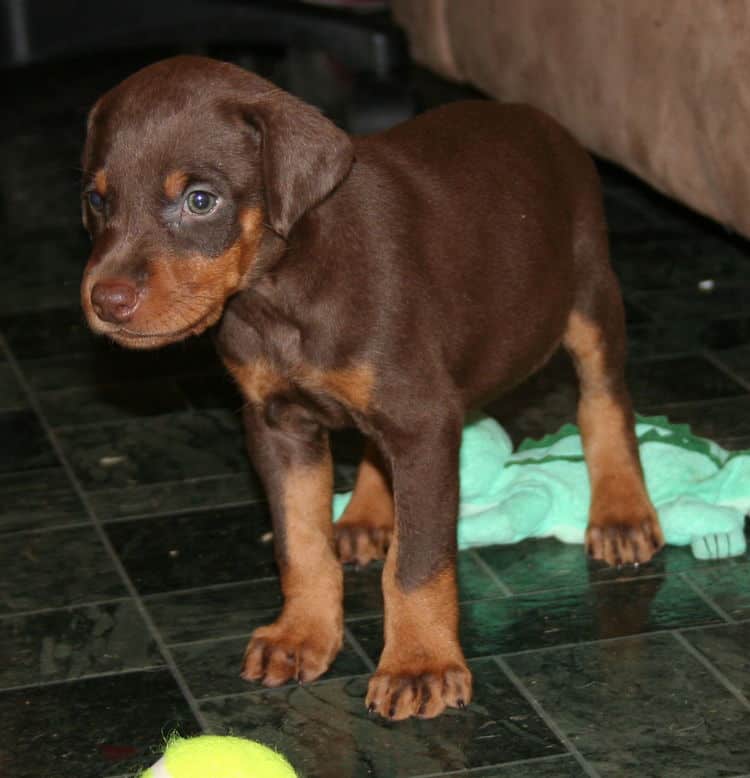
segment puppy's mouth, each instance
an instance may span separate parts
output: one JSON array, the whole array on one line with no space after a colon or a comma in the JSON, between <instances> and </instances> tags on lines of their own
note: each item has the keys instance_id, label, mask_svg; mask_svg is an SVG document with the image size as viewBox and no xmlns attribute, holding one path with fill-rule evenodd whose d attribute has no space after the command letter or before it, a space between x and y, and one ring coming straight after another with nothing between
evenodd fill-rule
<instances>
[{"instance_id":1,"label":"puppy's mouth","mask_svg":"<svg viewBox=\"0 0 750 778\"><path fill-rule=\"evenodd\" d=\"M217 322L221 317L223 306L217 306L189 325L179 329L167 332L147 332L132 330L125 326L103 333L108 337L123 346L136 349L152 349L180 341L190 336L199 335Z\"/></svg>"}]
</instances>

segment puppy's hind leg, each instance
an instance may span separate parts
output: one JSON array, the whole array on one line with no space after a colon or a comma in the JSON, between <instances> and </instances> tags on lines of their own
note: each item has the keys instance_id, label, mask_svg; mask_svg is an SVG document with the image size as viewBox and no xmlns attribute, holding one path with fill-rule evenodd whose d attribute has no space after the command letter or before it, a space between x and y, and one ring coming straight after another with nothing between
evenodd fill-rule
<instances>
[{"instance_id":1,"label":"puppy's hind leg","mask_svg":"<svg viewBox=\"0 0 750 778\"><path fill-rule=\"evenodd\" d=\"M586 544L589 555L610 565L637 564L648 562L664 543L662 531L645 486L637 445L634 414L624 378L626 343L623 304L616 279L608 264L598 265L587 278L587 291L570 315L563 341L574 360L580 383L580 396L578 417L591 486L591 502Z\"/></svg>"},{"instance_id":2,"label":"puppy's hind leg","mask_svg":"<svg viewBox=\"0 0 750 778\"><path fill-rule=\"evenodd\" d=\"M368 442L363 459L360 465L352 498L339 522L335 525L334 532L339 557L343 563L355 563L359 566L365 566L372 560L384 558L392 537L394 518L393 498L389 475L382 457L373 443Z\"/></svg>"}]
</instances>

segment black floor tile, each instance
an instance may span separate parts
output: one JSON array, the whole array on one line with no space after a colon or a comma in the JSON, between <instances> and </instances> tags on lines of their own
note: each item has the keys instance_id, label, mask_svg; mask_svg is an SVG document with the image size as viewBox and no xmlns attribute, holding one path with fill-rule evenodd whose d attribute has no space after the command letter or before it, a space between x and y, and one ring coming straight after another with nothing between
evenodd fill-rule
<instances>
[{"instance_id":1,"label":"black floor tile","mask_svg":"<svg viewBox=\"0 0 750 778\"><path fill-rule=\"evenodd\" d=\"M677 357L679 358L631 362L628 371L628 383L635 407L642 408L669 403L704 401L748 394L745 388L702 356Z\"/></svg>"},{"instance_id":2,"label":"black floor tile","mask_svg":"<svg viewBox=\"0 0 750 778\"><path fill-rule=\"evenodd\" d=\"M159 651L134 603L128 599L115 602L0 618L0 689L55 681L70 680L89 676L135 669L151 668L164 664Z\"/></svg>"},{"instance_id":3,"label":"black floor tile","mask_svg":"<svg viewBox=\"0 0 750 778\"><path fill-rule=\"evenodd\" d=\"M750 315L718 318L673 319L636 324L628 327L628 353L631 361L642 359L679 355L695 355L706 349L723 350L736 348L750 343Z\"/></svg>"},{"instance_id":4,"label":"black floor tile","mask_svg":"<svg viewBox=\"0 0 750 778\"><path fill-rule=\"evenodd\" d=\"M243 637L179 645L172 648L172 654L195 699L212 698L258 691L263 687L243 680L240 676L243 656L252 629L262 626L264 622L249 623L247 635ZM361 675L368 672L369 667L350 645L345 641L344 646L323 678L326 682L332 679Z\"/></svg>"},{"instance_id":5,"label":"black floor tile","mask_svg":"<svg viewBox=\"0 0 750 778\"><path fill-rule=\"evenodd\" d=\"M653 577L601 584L592 588L585 587L528 594L461 605L461 641L466 657L483 657L558 646L566 644L600 640L721 622L721 617L680 577ZM383 643L383 622L381 618L356 620L350 624L351 631L373 661L377 662Z\"/></svg>"},{"instance_id":6,"label":"black floor tile","mask_svg":"<svg viewBox=\"0 0 750 778\"><path fill-rule=\"evenodd\" d=\"M59 466L9 473L0 475L0 533L18 530L34 529L87 522L85 510L71 484L66 472Z\"/></svg>"},{"instance_id":7,"label":"black floor tile","mask_svg":"<svg viewBox=\"0 0 750 778\"><path fill-rule=\"evenodd\" d=\"M691 581L726 613L732 618L737 620L750 619L750 552L746 552L744 557L727 560L719 564L706 565L690 572L688 576Z\"/></svg>"},{"instance_id":8,"label":"black floor tile","mask_svg":"<svg viewBox=\"0 0 750 778\"><path fill-rule=\"evenodd\" d=\"M492 661L472 663L475 680L475 699L465 712L453 711L433 721L414 720L393 724L368 714L364 705L367 677L259 692L205 702L200 706L212 730L249 736L279 748L301 774L323 778L378 776L396 778L459 770L563 753L565 749Z\"/></svg>"},{"instance_id":9,"label":"black floor tile","mask_svg":"<svg viewBox=\"0 0 750 778\"><path fill-rule=\"evenodd\" d=\"M139 486L135 485L94 491L89 493L88 497L97 516L102 520L106 520L156 514L172 514L184 511L259 501L264 496L258 480L252 471L247 469L241 473L193 478L186 481L177 480Z\"/></svg>"},{"instance_id":10,"label":"black floor tile","mask_svg":"<svg viewBox=\"0 0 750 778\"><path fill-rule=\"evenodd\" d=\"M735 690L750 700L750 656L747 649L750 644L750 620L743 623L711 628L704 628L683 633L683 637L705 657L733 686Z\"/></svg>"},{"instance_id":11,"label":"black floor tile","mask_svg":"<svg viewBox=\"0 0 750 778\"><path fill-rule=\"evenodd\" d=\"M84 488L91 491L116 488L130 488L159 483L246 472L248 465L239 419L226 411L202 411L170 414L147 419L65 429L59 432L59 438L67 456Z\"/></svg>"},{"instance_id":12,"label":"black floor tile","mask_svg":"<svg viewBox=\"0 0 750 778\"><path fill-rule=\"evenodd\" d=\"M270 623L280 611L283 602L279 580L275 577L222 586L218 586L190 591L148 596L143 599L150 614L165 641L170 644L250 635L250 625L262 620Z\"/></svg>"},{"instance_id":13,"label":"black floor tile","mask_svg":"<svg viewBox=\"0 0 750 778\"><path fill-rule=\"evenodd\" d=\"M47 391L38 394L42 410L49 423L54 427L104 423L178 412L188 409L188 401L171 379L155 379L149 382L112 384Z\"/></svg>"},{"instance_id":14,"label":"black floor tile","mask_svg":"<svg viewBox=\"0 0 750 778\"><path fill-rule=\"evenodd\" d=\"M68 306L54 309L32 311L14 315L3 315L0 319L0 332L4 335L11 350L18 359L22 360L34 358L53 357L63 354L86 352L94 348L97 339L86 327L83 314L78 306Z\"/></svg>"},{"instance_id":15,"label":"black floor tile","mask_svg":"<svg viewBox=\"0 0 750 778\"><path fill-rule=\"evenodd\" d=\"M26 395L16 378L15 374L11 367L3 358L0 353L0 411L24 409L27 404L27 400Z\"/></svg>"},{"instance_id":16,"label":"black floor tile","mask_svg":"<svg viewBox=\"0 0 750 778\"><path fill-rule=\"evenodd\" d=\"M688 424L693 434L716 441L732 437L750 435L750 393L744 396L706 401L701 400L696 402L670 404L641 409L646 415L665 415L673 424Z\"/></svg>"},{"instance_id":17,"label":"black floor tile","mask_svg":"<svg viewBox=\"0 0 750 778\"><path fill-rule=\"evenodd\" d=\"M29 410L18 410L14 411L0 411L0 467L0 474L29 471L58 465L57 457L40 423L34 413Z\"/></svg>"},{"instance_id":18,"label":"black floor tile","mask_svg":"<svg viewBox=\"0 0 750 778\"><path fill-rule=\"evenodd\" d=\"M117 552L139 592L144 595L273 576L276 572L272 544L263 539L270 529L270 520L265 505L252 505L233 508L209 510L188 514L118 522L107 524L107 531Z\"/></svg>"},{"instance_id":19,"label":"black floor tile","mask_svg":"<svg viewBox=\"0 0 750 778\"><path fill-rule=\"evenodd\" d=\"M716 319L728 316L744 315L745 326L747 326L748 299L750 298L750 285L743 286L718 284L710 291L703 291L699 288L653 292L630 293L629 298L641 307L650 311L655 318L669 320L682 320L694 318L703 319Z\"/></svg>"},{"instance_id":20,"label":"black floor tile","mask_svg":"<svg viewBox=\"0 0 750 778\"><path fill-rule=\"evenodd\" d=\"M658 237L641 236L637 239L613 240L611 246L612 264L622 284L630 291L649 291L697 290L705 287L705 281L712 282L711 286L735 283L746 284L750 267L750 249L714 235L692 235L688 237L682 236Z\"/></svg>"},{"instance_id":21,"label":"black floor tile","mask_svg":"<svg viewBox=\"0 0 750 778\"><path fill-rule=\"evenodd\" d=\"M13 613L96 602L125 596L126 591L104 547L91 527L74 528L6 535L0 546L0 614Z\"/></svg>"},{"instance_id":22,"label":"black floor tile","mask_svg":"<svg viewBox=\"0 0 750 778\"><path fill-rule=\"evenodd\" d=\"M724 350L715 354L721 363L727 366L733 373L746 382L750 384L750 344L734 347L733 348Z\"/></svg>"},{"instance_id":23,"label":"black floor tile","mask_svg":"<svg viewBox=\"0 0 750 778\"><path fill-rule=\"evenodd\" d=\"M636 775L646 778L708 778L741 775L750 765L750 744L745 734L750 726L750 710L738 702L672 635L658 635L522 655L507 659L510 667L581 753L603 778Z\"/></svg>"},{"instance_id":24,"label":"black floor tile","mask_svg":"<svg viewBox=\"0 0 750 778\"><path fill-rule=\"evenodd\" d=\"M516 762L506 765L474 770L451 772L449 778L582 778L587 774L573 756L559 756L553 758ZM428 776L420 776L417 778L436 778L445 774L434 773Z\"/></svg>"},{"instance_id":25,"label":"black floor tile","mask_svg":"<svg viewBox=\"0 0 750 778\"><path fill-rule=\"evenodd\" d=\"M198 734L198 726L170 674L165 669L145 672L136 672L0 693L0 762L9 778L40 778L51 774L56 778L107 778L143 769L157 760L164 737L174 731L184 735Z\"/></svg>"},{"instance_id":26,"label":"black floor tile","mask_svg":"<svg viewBox=\"0 0 750 778\"><path fill-rule=\"evenodd\" d=\"M95 338L84 330L77 345L75 339L60 353L37 356L26 356L22 360L23 370L32 389L41 392L104 385L137 383L190 375L221 374L224 370L218 359L210 337L193 338L158 351L134 351L125 349L103 338ZM22 350L22 355L43 350L32 343Z\"/></svg>"}]
</instances>

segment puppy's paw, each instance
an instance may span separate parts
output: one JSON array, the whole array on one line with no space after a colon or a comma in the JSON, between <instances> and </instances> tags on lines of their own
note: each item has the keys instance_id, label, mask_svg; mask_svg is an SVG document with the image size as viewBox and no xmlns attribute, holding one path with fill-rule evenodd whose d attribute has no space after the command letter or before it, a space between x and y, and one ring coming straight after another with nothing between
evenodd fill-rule
<instances>
[{"instance_id":1,"label":"puppy's paw","mask_svg":"<svg viewBox=\"0 0 750 778\"><path fill-rule=\"evenodd\" d=\"M292 680L302 683L317 679L329 668L342 645L343 633L341 628L325 628L319 624L308 628L301 625L286 624L281 619L275 623L255 629L245 652L241 677L248 681L259 681L270 687L279 686Z\"/></svg>"},{"instance_id":2,"label":"puppy's paw","mask_svg":"<svg viewBox=\"0 0 750 778\"><path fill-rule=\"evenodd\" d=\"M384 559L391 541L393 528L391 523L362 520L362 521L343 520L334 527L334 533L337 552L341 562L345 564L353 563L361 567L365 566L372 561Z\"/></svg>"},{"instance_id":3,"label":"puppy's paw","mask_svg":"<svg viewBox=\"0 0 750 778\"><path fill-rule=\"evenodd\" d=\"M626 518L605 512L593 513L587 531L585 541L587 552L593 559L603 561L609 565L618 567L631 564L643 564L649 562L664 545L664 537L656 515L650 510L640 512Z\"/></svg>"},{"instance_id":4,"label":"puppy's paw","mask_svg":"<svg viewBox=\"0 0 750 778\"><path fill-rule=\"evenodd\" d=\"M391 720L402 720L413 716L426 719L438 716L448 707L464 708L470 702L472 694L472 675L464 664L446 664L442 666L438 665L391 672L379 669L370 680L366 700L367 709Z\"/></svg>"}]
</instances>

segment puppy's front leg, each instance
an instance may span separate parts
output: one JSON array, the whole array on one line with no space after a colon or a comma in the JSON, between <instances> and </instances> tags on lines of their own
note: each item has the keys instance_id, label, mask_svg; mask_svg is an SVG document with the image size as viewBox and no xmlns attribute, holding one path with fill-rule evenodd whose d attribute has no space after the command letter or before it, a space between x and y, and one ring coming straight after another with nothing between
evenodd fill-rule
<instances>
[{"instance_id":1,"label":"puppy's front leg","mask_svg":"<svg viewBox=\"0 0 750 778\"><path fill-rule=\"evenodd\" d=\"M456 584L456 527L458 504L458 456L461 434L461 418L438 424L406 438L402 436L385 443L392 462L395 506L395 531L386 559L383 575L385 610L385 646L376 672L370 682L366 701L369 709L391 719L402 719L414 716L429 718L439 715L447 707L463 707L471 698L472 680L458 640L458 602Z\"/></svg>"},{"instance_id":2,"label":"puppy's front leg","mask_svg":"<svg viewBox=\"0 0 750 778\"><path fill-rule=\"evenodd\" d=\"M254 630L245 654L242 677L248 680L259 680L269 686L277 686L290 680L311 681L326 671L341 647L343 637L342 570L334 552L331 510L333 474L328 435L300 406L272 400L265 410L252 404L246 407L244 417L250 454L264 482L272 511L276 557L280 571L284 602L281 614L275 622Z\"/></svg>"}]
</instances>

